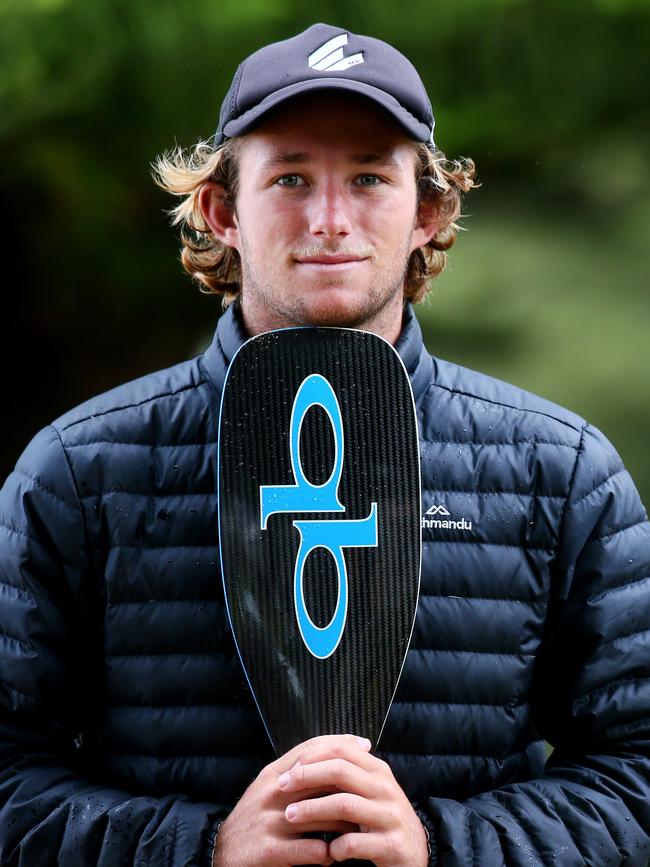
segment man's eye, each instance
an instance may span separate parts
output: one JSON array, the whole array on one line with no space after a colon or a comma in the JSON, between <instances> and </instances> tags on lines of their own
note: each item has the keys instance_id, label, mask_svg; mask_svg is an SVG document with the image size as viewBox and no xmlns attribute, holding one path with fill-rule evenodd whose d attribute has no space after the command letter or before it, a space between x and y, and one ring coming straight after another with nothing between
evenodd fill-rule
<instances>
[{"instance_id":1,"label":"man's eye","mask_svg":"<svg viewBox=\"0 0 650 867\"><path fill-rule=\"evenodd\" d=\"M276 182L278 185L286 187L295 187L303 184L304 182L302 178L298 175L292 174L281 176Z\"/></svg>"},{"instance_id":2,"label":"man's eye","mask_svg":"<svg viewBox=\"0 0 650 867\"><path fill-rule=\"evenodd\" d=\"M374 186L380 184L380 178L373 174L365 174L358 177L358 183L362 186Z\"/></svg>"}]
</instances>

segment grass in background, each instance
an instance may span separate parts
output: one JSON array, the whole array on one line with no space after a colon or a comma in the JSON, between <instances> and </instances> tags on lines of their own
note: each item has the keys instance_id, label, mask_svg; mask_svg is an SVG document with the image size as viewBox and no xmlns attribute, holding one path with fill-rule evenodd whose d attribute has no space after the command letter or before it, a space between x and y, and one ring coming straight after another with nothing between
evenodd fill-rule
<instances>
[{"instance_id":1,"label":"grass in background","mask_svg":"<svg viewBox=\"0 0 650 867\"><path fill-rule=\"evenodd\" d=\"M602 429L616 445L647 503L650 497L650 467L646 459L649 417L648 378L650 364L648 272L646 227L650 224L650 190L622 196L623 189L606 204L598 201L572 208L560 203L553 218L547 205L536 214L529 201L512 196L507 201L480 189L466 208L472 215L450 256L450 265L418 311L429 349L435 354L504 379L572 409ZM627 186L623 176L619 187Z\"/></svg>"}]
</instances>

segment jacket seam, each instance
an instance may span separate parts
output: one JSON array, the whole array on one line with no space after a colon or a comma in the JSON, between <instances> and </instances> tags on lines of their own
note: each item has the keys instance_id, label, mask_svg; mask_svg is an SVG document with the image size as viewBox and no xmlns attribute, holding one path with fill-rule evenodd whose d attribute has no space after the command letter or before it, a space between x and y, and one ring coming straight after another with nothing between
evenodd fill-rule
<instances>
[{"instance_id":1,"label":"jacket seam","mask_svg":"<svg viewBox=\"0 0 650 867\"><path fill-rule=\"evenodd\" d=\"M645 629L641 630L638 630L634 632L617 636L606 641L605 641L599 645L598 650L600 651L607 647L616 643L622 641L638 636L643 635L650 635L650 629Z\"/></svg>"},{"instance_id":2,"label":"jacket seam","mask_svg":"<svg viewBox=\"0 0 650 867\"><path fill-rule=\"evenodd\" d=\"M86 550L91 550L85 512L82 506L75 475L67 452L62 440L61 435L57 428L53 424L51 427L55 434L60 444L75 495L77 499L77 503L74 509L79 512L82 526Z\"/></svg>"},{"instance_id":3,"label":"jacket seam","mask_svg":"<svg viewBox=\"0 0 650 867\"><path fill-rule=\"evenodd\" d=\"M602 731L602 736L609 745L612 745L612 741L627 737L631 735L634 736L640 732L647 733L649 729L647 716L642 716L641 718L624 723L620 723L616 725L607 727Z\"/></svg>"},{"instance_id":4,"label":"jacket seam","mask_svg":"<svg viewBox=\"0 0 650 867\"><path fill-rule=\"evenodd\" d=\"M536 791L541 795L543 799L548 799L559 817L562 813L561 805L558 810L558 803L554 801L552 786L550 791L537 779L532 779L530 782L532 789ZM571 828L569 824L565 823L567 834L580 856L584 857L583 853L577 841L574 836Z\"/></svg>"},{"instance_id":5,"label":"jacket seam","mask_svg":"<svg viewBox=\"0 0 650 867\"><path fill-rule=\"evenodd\" d=\"M650 523L649 519L645 517L644 518L618 528L609 533L607 533L590 540L590 544L598 543L611 538L619 534L627 531L636 527L639 527L649 523Z\"/></svg>"},{"instance_id":6,"label":"jacket seam","mask_svg":"<svg viewBox=\"0 0 650 867\"><path fill-rule=\"evenodd\" d=\"M218 605L222 605L221 601L216 597L198 599L200 598L183 599L153 599L149 598L140 601L136 600L119 602L117 601L107 601L106 608L114 608L139 605L138 606L151 604L160 605L175 604L179 603L184 604L209 605L207 604Z\"/></svg>"},{"instance_id":7,"label":"jacket seam","mask_svg":"<svg viewBox=\"0 0 650 867\"><path fill-rule=\"evenodd\" d=\"M0 640L4 639L17 645L27 651L32 651L34 648L33 644L11 635L4 631L0 630Z\"/></svg>"},{"instance_id":8,"label":"jacket seam","mask_svg":"<svg viewBox=\"0 0 650 867\"><path fill-rule=\"evenodd\" d=\"M161 392L138 401L123 404L99 411L95 412L90 412L83 417L70 422L61 426L60 431L64 432L91 419L100 418L106 415L124 410L138 407L159 399L175 396L189 390L195 389L205 384L204 379L197 383L191 383L174 390Z\"/></svg>"},{"instance_id":9,"label":"jacket seam","mask_svg":"<svg viewBox=\"0 0 650 867\"><path fill-rule=\"evenodd\" d=\"M20 465L17 465L14 471L16 475L21 476L32 481L37 488L75 511L77 510L78 506L45 485L40 481L38 477L30 474L21 469Z\"/></svg>"},{"instance_id":10,"label":"jacket seam","mask_svg":"<svg viewBox=\"0 0 650 867\"><path fill-rule=\"evenodd\" d=\"M221 402L221 393L212 380L206 365L204 355L198 357L198 365L203 377L202 384L207 384L210 389L217 397ZM229 365L219 341L217 341L217 345L225 366L224 379Z\"/></svg>"},{"instance_id":11,"label":"jacket seam","mask_svg":"<svg viewBox=\"0 0 650 867\"><path fill-rule=\"evenodd\" d=\"M592 805L599 816L603 825L605 826L620 854L624 847L624 842L621 837L621 833L615 822L609 822L607 811L602 809L601 804L596 800L589 797L591 791L587 785L583 782L579 782L573 786L567 785L564 786L567 799L570 800L569 795L582 803L586 801ZM577 849L583 855L582 851L571 834Z\"/></svg>"},{"instance_id":12,"label":"jacket seam","mask_svg":"<svg viewBox=\"0 0 650 867\"><path fill-rule=\"evenodd\" d=\"M204 759L208 758L233 760L239 758L245 761L250 761L255 758L249 754L242 754L238 756L234 756L232 751L221 753L210 752L200 753L172 753L163 755L160 753L124 752L111 750L110 754L111 758L118 757L124 759L142 759L146 760L151 759L158 761L174 761L178 759Z\"/></svg>"},{"instance_id":13,"label":"jacket seam","mask_svg":"<svg viewBox=\"0 0 650 867\"><path fill-rule=\"evenodd\" d=\"M393 701L390 707L403 706L416 706L420 705L425 706L434 705L432 706L452 707L491 708L495 709L513 710L527 706L531 703L527 700L519 702L513 703L506 702L502 703L463 702L423 700L405 700L403 701Z\"/></svg>"},{"instance_id":14,"label":"jacket seam","mask_svg":"<svg viewBox=\"0 0 650 867\"><path fill-rule=\"evenodd\" d=\"M527 544L503 543L485 540L455 539L437 539L435 538L427 539L422 538L422 544L454 544L480 546L486 546L531 551L543 551L552 554L555 552L556 548L542 545L536 546Z\"/></svg>"},{"instance_id":15,"label":"jacket seam","mask_svg":"<svg viewBox=\"0 0 650 867\"><path fill-rule=\"evenodd\" d=\"M502 490L494 491L471 489L429 488L423 486L422 491L424 493L464 494L469 495L475 494L477 496L499 496L503 495L523 497L534 499L547 499L564 500L565 493L555 494L542 494L523 491L511 490Z\"/></svg>"},{"instance_id":16,"label":"jacket seam","mask_svg":"<svg viewBox=\"0 0 650 867\"><path fill-rule=\"evenodd\" d=\"M571 493L575 480L577 472L580 456L584 449L584 437L587 426L586 423L582 429L571 474L569 480L565 498L564 507L558 523L559 537L560 539L564 538L565 527L569 510L569 501Z\"/></svg>"},{"instance_id":17,"label":"jacket seam","mask_svg":"<svg viewBox=\"0 0 650 867\"><path fill-rule=\"evenodd\" d=\"M498 753L494 754L488 753L426 752L397 752L393 750L385 750L379 747L379 752L385 756L408 757L427 757L432 756L439 757L462 758L477 759L481 760L485 759L495 761L504 762L525 754L527 750L525 749L517 750L511 753ZM535 743L535 740L530 743Z\"/></svg>"},{"instance_id":18,"label":"jacket seam","mask_svg":"<svg viewBox=\"0 0 650 867\"><path fill-rule=\"evenodd\" d=\"M474 855L474 846L473 837L471 829L471 814L469 810L465 810L465 816L466 824L465 828L468 844L468 850L471 860L471 867L474 867L475 860Z\"/></svg>"},{"instance_id":19,"label":"jacket seam","mask_svg":"<svg viewBox=\"0 0 650 867\"><path fill-rule=\"evenodd\" d=\"M522 605L529 607L546 605L546 599L525 599L513 597L488 597L484 596L478 597L464 594L459 596L450 594L441 594L427 593L421 590L420 599L428 598L439 599L454 599L464 601L469 601L507 603Z\"/></svg>"},{"instance_id":20,"label":"jacket seam","mask_svg":"<svg viewBox=\"0 0 650 867\"><path fill-rule=\"evenodd\" d=\"M641 584L650 580L650 575L645 575L635 580L622 583L621 584L609 587L605 590L591 597L587 597L588 601L592 604L596 602L601 601L613 594L629 588L633 588L637 585Z\"/></svg>"},{"instance_id":21,"label":"jacket seam","mask_svg":"<svg viewBox=\"0 0 650 867\"><path fill-rule=\"evenodd\" d=\"M16 597L25 599L31 602L32 596L28 591L21 587L2 580L0 583L0 592L4 592L1 588L9 588Z\"/></svg>"},{"instance_id":22,"label":"jacket seam","mask_svg":"<svg viewBox=\"0 0 650 867\"><path fill-rule=\"evenodd\" d=\"M470 398L496 406L500 406L523 413L530 413L550 419L578 433L581 428L573 424L550 413L527 407L520 407L501 401L494 400L489 398L448 386L446 386L438 382L432 382L431 386L442 389L450 393Z\"/></svg>"},{"instance_id":23,"label":"jacket seam","mask_svg":"<svg viewBox=\"0 0 650 867\"><path fill-rule=\"evenodd\" d=\"M414 758L421 757L433 757L464 758L496 761L500 762L517 759L516 757L525 754L526 750L518 750L512 753L505 754L501 753L491 754L484 753L426 752L397 752L389 750L384 750L380 747L378 751L385 756L395 756L399 758L410 757ZM162 756L158 753L122 752L111 751L111 757L132 758L138 758L171 761L178 759L207 758L228 759L239 758L248 761L252 758L250 754L242 754L238 757L233 755L232 751L225 753L216 753L212 752L202 753L172 753Z\"/></svg>"},{"instance_id":24,"label":"jacket seam","mask_svg":"<svg viewBox=\"0 0 650 867\"><path fill-rule=\"evenodd\" d=\"M106 653L107 659L136 658L152 658L182 656L198 657L203 656L222 656L225 651L194 651L190 649L180 650L152 652L144 652ZM437 654L450 653L455 655L462 654L505 657L519 659L536 659L536 653L524 653L493 651L470 650L457 648L453 649L419 648L413 646L411 650L423 653Z\"/></svg>"},{"instance_id":25,"label":"jacket seam","mask_svg":"<svg viewBox=\"0 0 650 867\"><path fill-rule=\"evenodd\" d=\"M589 595L588 588L585 590L575 591L574 596L574 601L581 603L585 602L589 605L610 593L622 590L639 582L635 580L627 580L624 576L618 584L613 584L593 595ZM647 580L649 576L645 575L638 580L642 581ZM621 566L617 579L623 570Z\"/></svg>"},{"instance_id":26,"label":"jacket seam","mask_svg":"<svg viewBox=\"0 0 650 867\"><path fill-rule=\"evenodd\" d=\"M606 484L619 475L626 475L627 471L624 467L610 474L589 491L583 495L570 506L570 510L574 510L579 505L586 499L590 497Z\"/></svg>"},{"instance_id":27,"label":"jacket seam","mask_svg":"<svg viewBox=\"0 0 650 867\"><path fill-rule=\"evenodd\" d=\"M592 699L606 693L614 688L616 689L630 685L642 682L650 681L650 676L646 677L620 678L606 684L591 690L578 697L573 701L576 708L581 708Z\"/></svg>"},{"instance_id":28,"label":"jacket seam","mask_svg":"<svg viewBox=\"0 0 650 867\"><path fill-rule=\"evenodd\" d=\"M113 711L122 709L131 710L157 710L195 708L212 708L218 710L225 708L237 709L238 705L234 703L221 703L213 702L192 702L155 704L151 703L134 704L128 703L119 703L111 704L110 707ZM513 704L507 703L455 702L419 700L408 700L404 701L393 701L391 707L399 707L426 706L486 708L509 710L513 710L530 705L527 700Z\"/></svg>"},{"instance_id":29,"label":"jacket seam","mask_svg":"<svg viewBox=\"0 0 650 867\"><path fill-rule=\"evenodd\" d=\"M110 826L108 811L101 816L97 817L96 833L98 838L101 832L101 841L95 857L98 859L102 852L105 852L110 845L110 838L107 840Z\"/></svg>"},{"instance_id":30,"label":"jacket seam","mask_svg":"<svg viewBox=\"0 0 650 867\"><path fill-rule=\"evenodd\" d=\"M543 867L544 863L539 846L534 834L535 828L534 822L531 826L527 819L524 821L521 815L514 812L509 803L505 800L504 793L495 788L492 792L494 799L507 814L512 817L514 821L526 835L526 837L532 846L539 863L540 867Z\"/></svg>"},{"instance_id":31,"label":"jacket seam","mask_svg":"<svg viewBox=\"0 0 650 867\"><path fill-rule=\"evenodd\" d=\"M566 495L562 493L556 494L543 494L512 490L499 490L495 491L471 489L432 488L422 486L422 494L457 494L483 496L513 496L530 499L541 499L564 500ZM147 497L153 499L196 496L197 497L216 496L216 491L194 492L172 492L155 494L150 491L135 491L119 489L119 490L102 489L91 493L80 496L80 500L97 498L115 494L138 497Z\"/></svg>"},{"instance_id":32,"label":"jacket seam","mask_svg":"<svg viewBox=\"0 0 650 867\"><path fill-rule=\"evenodd\" d=\"M633 682L646 680L650 680L650 676L647 678L632 678L626 676L614 679L603 685L596 687L592 690L575 699L575 701L579 701L597 691L604 691L613 687L617 687L620 685L626 685Z\"/></svg>"},{"instance_id":33,"label":"jacket seam","mask_svg":"<svg viewBox=\"0 0 650 867\"><path fill-rule=\"evenodd\" d=\"M236 702L226 702L222 703L212 702L185 702L180 704L152 704L148 703L138 704L134 704L118 703L109 705L110 711L129 710L158 710L196 708L211 708L219 711L225 708L236 711L239 707Z\"/></svg>"},{"instance_id":34,"label":"jacket seam","mask_svg":"<svg viewBox=\"0 0 650 867\"><path fill-rule=\"evenodd\" d=\"M446 648L442 649L434 648L422 648L414 647L411 649L424 653L438 654L449 653L456 655L463 654L506 657L520 659L535 659L538 654L527 652L512 652L492 651L474 650L458 648Z\"/></svg>"},{"instance_id":35,"label":"jacket seam","mask_svg":"<svg viewBox=\"0 0 650 867\"><path fill-rule=\"evenodd\" d=\"M217 597L193 598L163 599L154 599L150 598L139 600L107 601L107 608L116 608L132 606L153 605L173 605L178 604L215 605L222 606L222 602ZM455 599L463 601L472 601L519 604L529 607L545 604L544 600L538 600L498 597L479 597L466 595L458 596L447 594L437 594L421 592L419 598L444 599ZM6 586L14 587L14 585L7 584ZM641 581L648 579L644 577ZM633 584L641 582L630 582ZM622 587L631 585L620 585ZM0 582L1 587L4 582Z\"/></svg>"},{"instance_id":36,"label":"jacket seam","mask_svg":"<svg viewBox=\"0 0 650 867\"><path fill-rule=\"evenodd\" d=\"M167 851L167 863L168 867L173 867L176 863L176 850L178 838L178 824L179 820L177 815L173 821L170 837L171 837L171 841L163 848ZM171 810L171 806L170 808L168 815Z\"/></svg>"},{"instance_id":37,"label":"jacket seam","mask_svg":"<svg viewBox=\"0 0 650 867\"><path fill-rule=\"evenodd\" d=\"M116 550L141 550L145 551L168 550L181 550L185 549L194 550L199 549L216 550L218 547L218 541L216 538L214 544L199 544L175 545L171 544L157 545L110 545L107 550L109 551Z\"/></svg>"},{"instance_id":38,"label":"jacket seam","mask_svg":"<svg viewBox=\"0 0 650 867\"><path fill-rule=\"evenodd\" d=\"M517 447L523 445L544 445L555 446L570 449L575 451L578 447L573 444L564 442L533 439L525 439L513 441L471 440L431 439L420 435L419 442L427 444L456 445L485 446L510 446Z\"/></svg>"},{"instance_id":39,"label":"jacket seam","mask_svg":"<svg viewBox=\"0 0 650 867\"><path fill-rule=\"evenodd\" d=\"M5 679L2 682L4 688L40 706L41 704L41 700L35 696L17 688L8 683Z\"/></svg>"},{"instance_id":40,"label":"jacket seam","mask_svg":"<svg viewBox=\"0 0 650 867\"><path fill-rule=\"evenodd\" d=\"M79 499L82 503L85 500L107 497L111 495L123 495L137 497L146 497L152 500L197 497L206 497L215 498L217 494L216 490L196 493L183 491L177 492L170 492L155 494L149 491L102 490L85 495Z\"/></svg>"},{"instance_id":41,"label":"jacket seam","mask_svg":"<svg viewBox=\"0 0 650 867\"><path fill-rule=\"evenodd\" d=\"M150 658L171 657L190 657L194 658L201 657L221 657L225 656L225 650L203 651L194 651L186 648L186 650L176 651L148 652L106 653L106 659L113 659Z\"/></svg>"},{"instance_id":42,"label":"jacket seam","mask_svg":"<svg viewBox=\"0 0 650 867\"><path fill-rule=\"evenodd\" d=\"M40 540L11 525L4 520L0 516L0 528L4 529L9 533L19 536L33 542L38 545L42 544Z\"/></svg>"},{"instance_id":43,"label":"jacket seam","mask_svg":"<svg viewBox=\"0 0 650 867\"><path fill-rule=\"evenodd\" d=\"M109 446L113 445L132 446L140 447L149 449L156 448L177 448L214 446L218 444L218 440L207 440L202 442L148 443L142 443L116 439L102 439L89 441L70 443L66 447L70 449L79 448L95 445L105 445Z\"/></svg>"}]
</instances>

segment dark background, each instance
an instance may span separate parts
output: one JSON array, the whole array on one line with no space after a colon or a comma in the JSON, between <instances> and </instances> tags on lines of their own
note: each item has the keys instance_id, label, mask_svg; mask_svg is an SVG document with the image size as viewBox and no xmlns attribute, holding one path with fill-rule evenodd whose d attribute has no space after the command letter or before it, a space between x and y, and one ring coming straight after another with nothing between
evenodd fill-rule
<instances>
[{"instance_id":1,"label":"dark background","mask_svg":"<svg viewBox=\"0 0 650 867\"><path fill-rule=\"evenodd\" d=\"M149 163L176 142L188 146L214 133L220 103L239 60L264 43L286 37L319 20L391 41L415 62L427 83L437 118L437 141L449 156L473 156L483 187L466 200L467 228L452 251L451 265L419 312L432 352L527 387L588 417L613 439L648 502L650 471L645 453L650 416L648 379L648 234L650 211L648 82L650 78L650 5L644 0L479 0L396 4L381 0L300 4L296 2L170 2L166 0L0 0L0 215L3 250L2 377L4 426L0 457L0 477L4 477L33 433L64 410L101 390L199 352L209 340L221 308L218 299L201 295L179 267L177 240L162 211L173 204L150 180Z\"/></svg>"}]
</instances>

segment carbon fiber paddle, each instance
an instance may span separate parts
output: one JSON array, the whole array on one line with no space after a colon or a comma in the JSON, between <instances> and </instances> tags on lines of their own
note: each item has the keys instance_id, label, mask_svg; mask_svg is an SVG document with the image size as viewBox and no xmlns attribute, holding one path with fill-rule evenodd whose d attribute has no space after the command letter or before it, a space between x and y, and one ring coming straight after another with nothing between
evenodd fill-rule
<instances>
[{"instance_id":1,"label":"carbon fiber paddle","mask_svg":"<svg viewBox=\"0 0 650 867\"><path fill-rule=\"evenodd\" d=\"M219 524L222 578L229 619L242 664L275 752L281 755L297 743L319 734L352 733L367 737L376 746L395 691L412 632L418 597L420 565L420 475L416 416L408 377L397 353L385 340L367 332L330 328L297 328L266 333L244 343L229 367L222 397L219 442Z\"/></svg>"}]
</instances>

